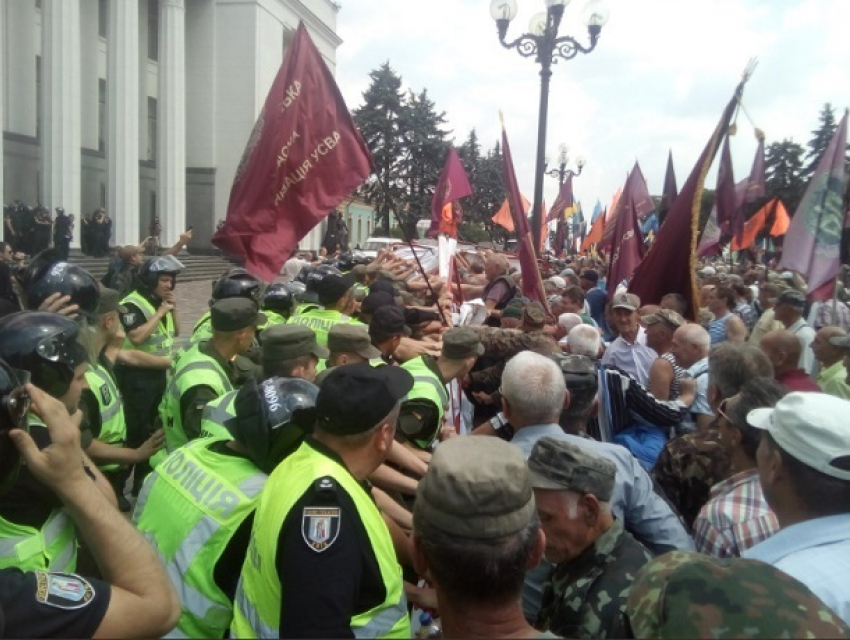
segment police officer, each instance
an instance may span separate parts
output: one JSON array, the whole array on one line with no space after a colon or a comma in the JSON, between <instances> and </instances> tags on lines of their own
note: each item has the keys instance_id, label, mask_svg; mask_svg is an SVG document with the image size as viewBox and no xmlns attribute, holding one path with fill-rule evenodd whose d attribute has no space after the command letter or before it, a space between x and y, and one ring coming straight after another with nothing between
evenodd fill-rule
<instances>
[{"instance_id":1,"label":"police officer","mask_svg":"<svg viewBox=\"0 0 850 640\"><path fill-rule=\"evenodd\" d=\"M62 507L60 496L37 480L24 465L14 483L0 500L0 567L12 566L25 570L75 571L77 542L73 523ZM86 350L80 342L80 332L76 322L55 313L24 311L0 319L0 355L10 367L28 373L32 381L63 404L68 415L76 413L82 389L86 386L85 373L88 367ZM81 454L82 465L90 477L112 504L116 505L115 495L107 481L86 456ZM37 447L44 448L50 444L49 432L36 414L27 415L27 428Z\"/></svg>"},{"instance_id":2,"label":"police officer","mask_svg":"<svg viewBox=\"0 0 850 640\"><path fill-rule=\"evenodd\" d=\"M55 260L56 256L53 250L48 250L34 257L21 276L21 285L25 293L24 297L25 307L32 310L61 310L64 315L80 316L89 322L96 321L99 298L98 283L88 271L75 264Z\"/></svg>"},{"instance_id":3,"label":"police officer","mask_svg":"<svg viewBox=\"0 0 850 640\"><path fill-rule=\"evenodd\" d=\"M461 379L470 372L476 360L484 351L476 333L470 327L458 327L446 331L443 335L441 355L436 358L428 355L418 356L403 363L402 367L413 376L414 386L402 404L399 422L399 431L404 440L421 450L429 450L437 439L443 424L444 415L449 403L449 397L445 386L454 379Z\"/></svg>"},{"instance_id":4,"label":"police officer","mask_svg":"<svg viewBox=\"0 0 850 640\"><path fill-rule=\"evenodd\" d=\"M372 345L369 335L365 326L350 324L338 324L331 328L328 335L328 342L329 356L327 360L327 368L323 369L316 377L316 384L320 385L325 378L333 368L349 364L356 364L367 362L374 366L386 364L381 356L381 352Z\"/></svg>"},{"instance_id":5,"label":"police officer","mask_svg":"<svg viewBox=\"0 0 850 640\"><path fill-rule=\"evenodd\" d=\"M0 446L0 487L8 487L18 473L24 473L59 498L71 514L97 559L104 579L93 579L66 572L56 573L16 566L0 569L0 615L3 637L160 637L172 628L179 614L179 603L164 571L152 549L123 516L109 502L86 474L79 460L86 457L80 447L79 431L62 403L30 384L23 388L5 363L0 362L0 427L3 431ZM31 398L33 411L43 420L48 446L41 448L21 427L25 422Z\"/></svg>"},{"instance_id":6,"label":"police officer","mask_svg":"<svg viewBox=\"0 0 850 640\"><path fill-rule=\"evenodd\" d=\"M169 453L201 434L201 421L204 408L209 401L222 396L241 384L238 369L231 363L235 357L246 352L251 346L255 338L257 325L265 322L265 316L257 311L257 307L252 300L243 298L226 298L215 303L211 309L212 339L200 341L179 358L171 374L168 386L160 406L160 417L165 432L166 446Z\"/></svg>"},{"instance_id":7,"label":"police officer","mask_svg":"<svg viewBox=\"0 0 850 640\"><path fill-rule=\"evenodd\" d=\"M164 445L164 434L159 429L137 448L126 448L127 435L123 401L113 369L121 349L123 338L119 314L127 312L119 303L119 292L102 286L98 308L99 319L95 328L92 349L93 360L85 375L87 387L82 390L80 406L83 413L83 448L101 470L116 492L120 510L129 512L130 506L123 494L123 484L127 474L122 471L129 465L146 461Z\"/></svg>"},{"instance_id":8,"label":"police officer","mask_svg":"<svg viewBox=\"0 0 850 640\"><path fill-rule=\"evenodd\" d=\"M401 573L390 534L363 481L383 461L392 446L400 401L414 384L410 375L399 367L372 367L364 363L335 369L324 382L316 401L317 421L313 434L273 471L260 498L247 555L237 593L231 635L235 637L411 637Z\"/></svg>"},{"instance_id":9,"label":"police officer","mask_svg":"<svg viewBox=\"0 0 850 640\"><path fill-rule=\"evenodd\" d=\"M245 557L255 508L269 472L300 443L315 417L313 411L318 389L310 383L299 379L271 378L259 384L250 381L237 393L235 417L226 423L230 438L213 438L196 440L174 452L146 479L134 512L134 519L139 529L154 545L180 597L182 613L176 628L166 635L170 637L224 638L230 626L236 586Z\"/></svg>"},{"instance_id":10,"label":"police officer","mask_svg":"<svg viewBox=\"0 0 850 640\"><path fill-rule=\"evenodd\" d=\"M288 284L280 283L273 283L266 288L262 297L261 308L268 320L265 328L276 325L286 323L292 312L295 305L295 301L293 289Z\"/></svg>"},{"instance_id":11,"label":"police officer","mask_svg":"<svg viewBox=\"0 0 850 640\"><path fill-rule=\"evenodd\" d=\"M351 316L356 307L352 293L354 279L351 274L344 276L331 273L323 277L314 285L321 307L312 309L296 314L290 319L289 323L301 324L310 327L315 331L319 344L326 346L328 332L335 324L344 323L354 323L363 324Z\"/></svg>"},{"instance_id":12,"label":"police officer","mask_svg":"<svg viewBox=\"0 0 850 640\"><path fill-rule=\"evenodd\" d=\"M174 292L177 276L183 270L183 266L174 256L160 256L149 259L142 264L136 277L137 285L121 302L128 312L121 314L121 321L127 338L123 347L158 356L171 357L174 340L179 333ZM167 384L166 371L139 367L130 367L122 365L115 370L124 401L128 446L134 448L143 444L155 430L157 411ZM137 494L145 475L149 472L150 466L145 463L135 465L134 474L133 493Z\"/></svg>"},{"instance_id":13,"label":"police officer","mask_svg":"<svg viewBox=\"0 0 850 640\"><path fill-rule=\"evenodd\" d=\"M328 356L328 350L316 342L315 333L306 326L285 324L271 327L261 333L262 344L260 354L261 366L257 373L257 379L264 380L272 377L291 378L300 378L312 383L315 379L318 361ZM230 437L223 424L235 415L235 401L238 390L233 390L209 401L204 409L201 424L201 436Z\"/></svg>"},{"instance_id":14,"label":"police officer","mask_svg":"<svg viewBox=\"0 0 850 640\"><path fill-rule=\"evenodd\" d=\"M369 333L372 343L380 352L385 361L390 362L401 344L402 337L410 336L411 332L405 321L404 312L393 304L377 308L372 316L369 325ZM389 295L384 293L370 295Z\"/></svg>"},{"instance_id":15,"label":"police officer","mask_svg":"<svg viewBox=\"0 0 850 640\"><path fill-rule=\"evenodd\" d=\"M259 304L261 283L258 279L245 269L237 267L233 267L223 274L213 285L212 296L209 302L210 308L219 300L238 297L252 300L255 304ZM207 311L200 318L194 326L190 344L194 344L204 339L208 339L212 336L211 311Z\"/></svg>"}]
</instances>

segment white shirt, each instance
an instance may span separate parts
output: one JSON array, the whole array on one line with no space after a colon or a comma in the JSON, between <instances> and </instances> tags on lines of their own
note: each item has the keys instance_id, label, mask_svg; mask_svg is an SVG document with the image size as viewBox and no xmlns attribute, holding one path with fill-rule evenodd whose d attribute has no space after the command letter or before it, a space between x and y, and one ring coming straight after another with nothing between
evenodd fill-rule
<instances>
[{"instance_id":1,"label":"white shirt","mask_svg":"<svg viewBox=\"0 0 850 640\"><path fill-rule=\"evenodd\" d=\"M817 363L813 352L810 346L816 335L816 331L801 317L797 322L788 327L788 331L795 334L802 347L802 352L798 363L798 367L806 371L810 377L814 374Z\"/></svg>"},{"instance_id":2,"label":"white shirt","mask_svg":"<svg viewBox=\"0 0 850 640\"><path fill-rule=\"evenodd\" d=\"M601 360L602 364L615 366L632 375L643 387L649 387L649 372L652 365L659 356L655 351L646 345L646 331L640 326L634 343L629 343L621 336L614 340L607 348Z\"/></svg>"},{"instance_id":3,"label":"white shirt","mask_svg":"<svg viewBox=\"0 0 850 640\"><path fill-rule=\"evenodd\" d=\"M293 282L303 268L311 264L309 261L303 260L296 257L291 257L285 264L283 268L284 282Z\"/></svg>"}]
</instances>

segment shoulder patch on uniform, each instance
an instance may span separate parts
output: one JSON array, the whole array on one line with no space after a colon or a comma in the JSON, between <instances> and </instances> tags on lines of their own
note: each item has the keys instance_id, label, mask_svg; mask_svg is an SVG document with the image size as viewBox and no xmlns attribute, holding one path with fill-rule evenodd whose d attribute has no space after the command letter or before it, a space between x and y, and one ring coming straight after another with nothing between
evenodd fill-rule
<instances>
[{"instance_id":1,"label":"shoulder patch on uniform","mask_svg":"<svg viewBox=\"0 0 850 640\"><path fill-rule=\"evenodd\" d=\"M108 384L103 384L99 390L103 403L107 405L111 404L112 400L111 392L109 388Z\"/></svg>"},{"instance_id":2,"label":"shoulder patch on uniform","mask_svg":"<svg viewBox=\"0 0 850 640\"><path fill-rule=\"evenodd\" d=\"M76 574L60 573L51 573L39 571L36 575L36 600L42 604L59 609L72 610L84 608L94 599L95 592L92 586L87 580Z\"/></svg>"},{"instance_id":3,"label":"shoulder patch on uniform","mask_svg":"<svg viewBox=\"0 0 850 640\"><path fill-rule=\"evenodd\" d=\"M136 319L136 314L132 312L128 312L128 313L123 314L123 323L129 325L134 323Z\"/></svg>"},{"instance_id":4,"label":"shoulder patch on uniform","mask_svg":"<svg viewBox=\"0 0 850 640\"><path fill-rule=\"evenodd\" d=\"M302 514L302 537L309 547L318 553L324 552L332 546L339 536L341 520L341 509L337 507L304 507Z\"/></svg>"},{"instance_id":5,"label":"shoulder patch on uniform","mask_svg":"<svg viewBox=\"0 0 850 640\"><path fill-rule=\"evenodd\" d=\"M328 476L324 476L316 480L314 484L314 490L322 492L331 491L336 491L336 482L332 477Z\"/></svg>"}]
</instances>

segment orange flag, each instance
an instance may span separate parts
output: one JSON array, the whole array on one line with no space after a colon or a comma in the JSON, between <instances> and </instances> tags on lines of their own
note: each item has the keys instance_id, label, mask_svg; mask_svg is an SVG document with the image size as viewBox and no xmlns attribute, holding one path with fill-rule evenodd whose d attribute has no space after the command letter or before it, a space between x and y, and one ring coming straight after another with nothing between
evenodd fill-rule
<instances>
[{"instance_id":1,"label":"orange flag","mask_svg":"<svg viewBox=\"0 0 850 640\"><path fill-rule=\"evenodd\" d=\"M791 222L786 209L779 199L775 199L775 207L776 205L774 223L769 234L773 237L777 237L786 234L789 228Z\"/></svg>"},{"instance_id":2,"label":"orange flag","mask_svg":"<svg viewBox=\"0 0 850 640\"><path fill-rule=\"evenodd\" d=\"M501 226L510 232L514 232L515 228L507 198L503 203L499 210L491 219L495 223ZM522 203L526 213L531 205L525 197L521 195Z\"/></svg>"},{"instance_id":3,"label":"orange flag","mask_svg":"<svg viewBox=\"0 0 850 640\"><path fill-rule=\"evenodd\" d=\"M593 224L590 231L582 243L580 249L581 253L585 253L592 245L598 243L602 238L605 225L605 216L599 215Z\"/></svg>"},{"instance_id":4,"label":"orange flag","mask_svg":"<svg viewBox=\"0 0 850 640\"><path fill-rule=\"evenodd\" d=\"M770 202L757 211L744 225L739 242L737 237L733 237L731 244L731 251L739 251L751 247L755 242L757 235L765 225L770 209Z\"/></svg>"}]
</instances>

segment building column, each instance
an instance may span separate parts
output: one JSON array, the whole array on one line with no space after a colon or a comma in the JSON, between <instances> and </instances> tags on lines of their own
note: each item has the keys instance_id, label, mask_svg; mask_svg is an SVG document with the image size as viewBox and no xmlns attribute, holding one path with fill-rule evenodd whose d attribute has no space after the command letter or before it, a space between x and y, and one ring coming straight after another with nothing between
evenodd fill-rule
<instances>
[{"instance_id":1,"label":"building column","mask_svg":"<svg viewBox=\"0 0 850 640\"><path fill-rule=\"evenodd\" d=\"M110 0L109 10L107 90L108 111L107 162L107 211L114 221L115 245L137 244L139 240L139 137L138 133L139 115L139 7L137 3L124 0Z\"/></svg>"},{"instance_id":2,"label":"building column","mask_svg":"<svg viewBox=\"0 0 850 640\"><path fill-rule=\"evenodd\" d=\"M15 88L15 98L8 104L8 131L35 138L37 125L37 112L39 108L36 93L36 48L37 42L35 31L36 8L34 2L13 2L2 2L8 27L6 56L2 71L7 81L7 86Z\"/></svg>"},{"instance_id":3,"label":"building column","mask_svg":"<svg viewBox=\"0 0 850 640\"><path fill-rule=\"evenodd\" d=\"M73 246L79 246L81 191L81 158L80 15L79 0L43 0L42 56L43 82L42 118L43 138L43 193L42 202L51 209L60 206L75 217Z\"/></svg>"},{"instance_id":4,"label":"building column","mask_svg":"<svg viewBox=\"0 0 850 640\"><path fill-rule=\"evenodd\" d=\"M5 21L6 3L0 3L0 73L3 73L0 77L0 205L6 203L4 189L4 144L3 133L5 129L5 114L4 110L5 102L5 87L7 75L5 72L6 57L5 52ZM2 225L2 230L0 230L0 237L5 238L5 225Z\"/></svg>"},{"instance_id":5,"label":"building column","mask_svg":"<svg viewBox=\"0 0 850 640\"><path fill-rule=\"evenodd\" d=\"M157 206L162 226L162 244L167 247L175 243L185 228L186 208L186 127L185 98L185 13L184 0L160 0L158 70L157 137L157 183L158 191Z\"/></svg>"}]
</instances>

